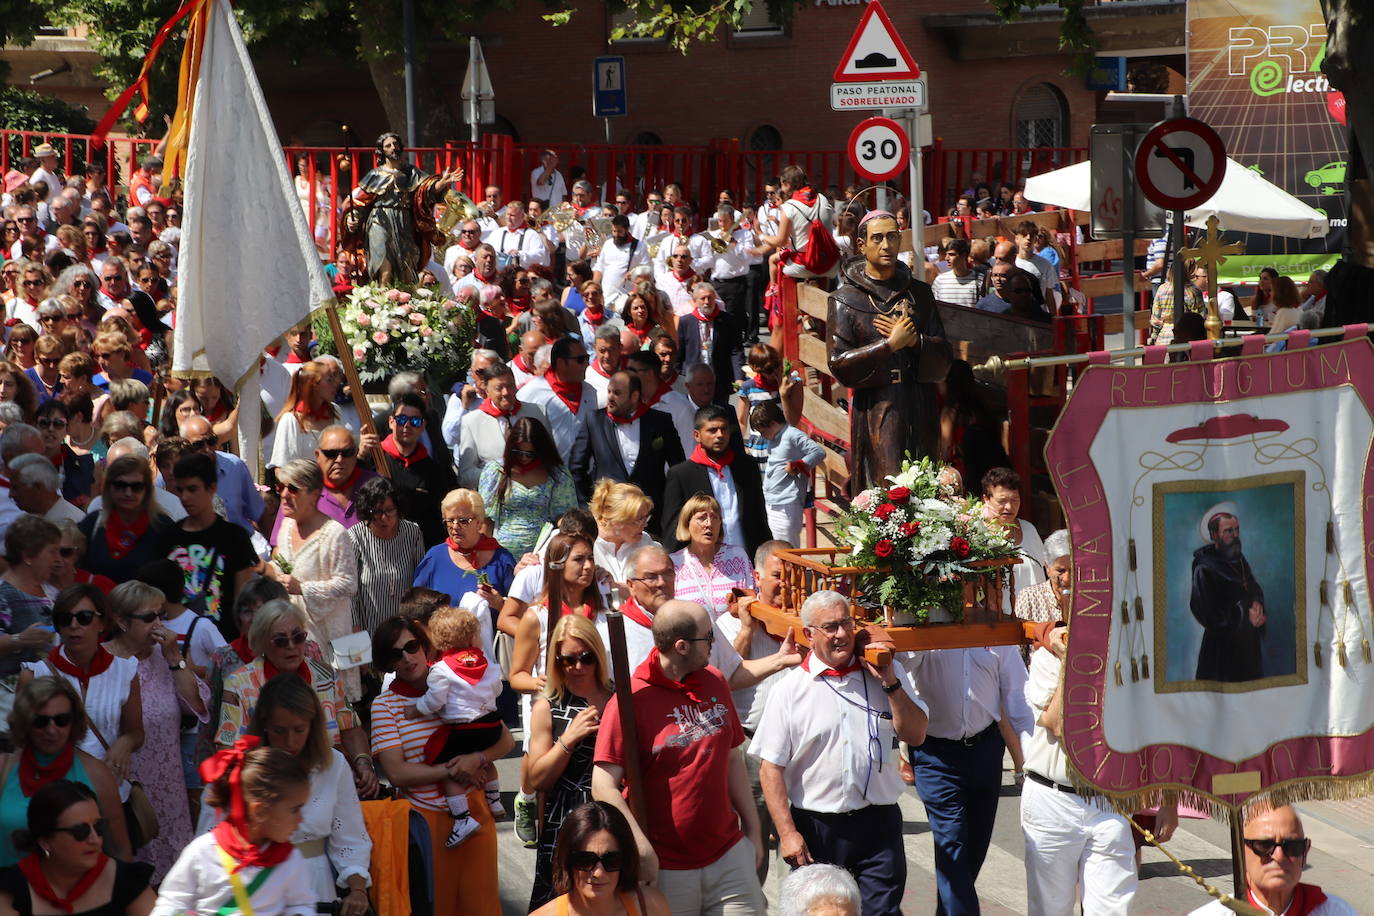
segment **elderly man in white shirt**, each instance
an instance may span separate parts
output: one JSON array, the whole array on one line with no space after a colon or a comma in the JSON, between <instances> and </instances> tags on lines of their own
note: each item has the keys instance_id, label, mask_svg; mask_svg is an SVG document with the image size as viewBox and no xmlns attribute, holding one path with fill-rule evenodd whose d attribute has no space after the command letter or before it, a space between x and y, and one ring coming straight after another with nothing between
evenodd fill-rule
<instances>
[{"instance_id":1,"label":"elderly man in white shirt","mask_svg":"<svg viewBox=\"0 0 1374 916\"><path fill-rule=\"evenodd\" d=\"M794 868L818 862L837 865L852 873L860 885L864 916L900 916L907 869L902 836L902 816L897 803L904 789L892 751L893 737L918 745L924 740L929 716L924 704L910 695L895 670L890 640L881 629L870 630L870 645L890 649L882 665L869 662L859 647L848 598L826 589L808 596L800 611L804 631L810 641L811 653L768 692L765 710L748 752L761 759L760 783L779 838L779 855Z\"/></svg>"},{"instance_id":2,"label":"elderly man in white shirt","mask_svg":"<svg viewBox=\"0 0 1374 916\"><path fill-rule=\"evenodd\" d=\"M711 248L712 262L708 269L712 284L742 333L750 327L747 298L750 263L749 251L758 244L754 232L738 228L735 209L726 202L716 212L718 228L709 232L708 244Z\"/></svg>"},{"instance_id":3,"label":"elderly man in white shirt","mask_svg":"<svg viewBox=\"0 0 1374 916\"><path fill-rule=\"evenodd\" d=\"M492 245L497 254L498 267L502 268L513 265L526 268L537 265L550 266L552 262L552 247L540 232L529 226L523 204L518 201L511 201L504 210L504 225L487 233L484 241Z\"/></svg>"},{"instance_id":4,"label":"elderly man in white shirt","mask_svg":"<svg viewBox=\"0 0 1374 916\"><path fill-rule=\"evenodd\" d=\"M486 382L483 370L501 362L501 354L491 349L479 348L472 352L467 379L453 385L450 393L445 400L445 412L440 424L441 434L445 442L456 455L460 445L460 435L461 421L466 414L476 409L486 394Z\"/></svg>"},{"instance_id":5,"label":"elderly man in white shirt","mask_svg":"<svg viewBox=\"0 0 1374 916\"><path fill-rule=\"evenodd\" d=\"M670 235L660 240L654 260L655 275L660 288L665 288L665 278L674 271L679 272L688 267L704 279L713 265L714 257L709 238L704 234L694 234L695 217L691 207L684 204L675 207ZM690 258L687 264L682 264L670 259L681 245L687 246Z\"/></svg>"},{"instance_id":6,"label":"elderly man in white shirt","mask_svg":"<svg viewBox=\"0 0 1374 916\"><path fill-rule=\"evenodd\" d=\"M544 202L551 207L556 207L567 198L567 186L563 174L558 170L559 156L553 149L545 149L541 155L540 164L531 171L530 176L531 198Z\"/></svg>"},{"instance_id":7,"label":"elderly man in white shirt","mask_svg":"<svg viewBox=\"0 0 1374 916\"><path fill-rule=\"evenodd\" d=\"M647 247L637 238L631 235L630 218L618 214L611 220L611 236L603 245L592 266L594 280L601 285L607 308L617 311L624 305L629 293L632 271L648 262Z\"/></svg>"},{"instance_id":8,"label":"elderly man in white shirt","mask_svg":"<svg viewBox=\"0 0 1374 916\"><path fill-rule=\"evenodd\" d=\"M473 410L467 411L461 418L458 445L455 449L459 487L477 489L481 473L486 464L503 461L507 442L507 435L512 424L521 417L531 417L548 427L548 420L541 407L518 400L514 375L507 364L497 362L477 371L486 386L486 395Z\"/></svg>"},{"instance_id":9,"label":"elderly man in white shirt","mask_svg":"<svg viewBox=\"0 0 1374 916\"><path fill-rule=\"evenodd\" d=\"M651 191L647 196L645 210L630 216L631 232L635 238L645 241L652 235L659 230L657 223L658 216L663 203L663 196L661 192Z\"/></svg>"},{"instance_id":10,"label":"elderly man in white shirt","mask_svg":"<svg viewBox=\"0 0 1374 916\"><path fill-rule=\"evenodd\" d=\"M455 265L461 256L466 256L470 259L475 258L476 252L482 241L482 230L477 220L467 220L459 225L457 236L457 242L449 246L444 252L443 265L445 273L456 281L462 280L454 274Z\"/></svg>"}]
</instances>

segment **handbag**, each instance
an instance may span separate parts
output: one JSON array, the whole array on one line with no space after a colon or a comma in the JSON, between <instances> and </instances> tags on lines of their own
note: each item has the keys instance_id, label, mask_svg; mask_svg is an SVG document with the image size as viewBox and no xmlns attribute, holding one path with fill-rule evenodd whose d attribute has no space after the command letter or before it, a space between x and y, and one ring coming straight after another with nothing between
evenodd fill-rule
<instances>
[{"instance_id":1,"label":"handbag","mask_svg":"<svg viewBox=\"0 0 1374 916\"><path fill-rule=\"evenodd\" d=\"M158 836L160 829L157 812L140 782L129 779L130 789L129 796L123 803L126 827L129 836L131 849L136 851ZM86 711L87 726L105 751L109 752L109 744ZM44 660L53 677L63 677L51 662ZM82 691L83 709L85 698L85 691L84 686Z\"/></svg>"}]
</instances>

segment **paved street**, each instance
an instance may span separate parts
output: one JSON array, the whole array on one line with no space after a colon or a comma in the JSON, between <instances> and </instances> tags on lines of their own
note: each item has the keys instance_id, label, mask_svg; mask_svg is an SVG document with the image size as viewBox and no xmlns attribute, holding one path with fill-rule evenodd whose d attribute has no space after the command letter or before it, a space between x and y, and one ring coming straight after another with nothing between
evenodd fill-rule
<instances>
[{"instance_id":1,"label":"paved street","mask_svg":"<svg viewBox=\"0 0 1374 916\"><path fill-rule=\"evenodd\" d=\"M1374 798L1347 802L1319 802L1300 806L1307 832L1314 844L1306 880L1349 900L1360 910L1374 883ZM1017 790L1011 784L1009 759L993 844L981 874L979 889L985 916L1021 916L1026 913L1025 882ZM1206 895L1159 851L1146 850L1141 871L1142 880L1134 909L1136 916L1179 916L1207 902ZM923 808L913 789L901 801L909 872L904 912L915 915L933 912L935 892L933 851ZM1228 827L1216 821L1184 820L1169 849L1222 892L1231 890ZM516 840L509 820L499 825L502 898L506 916L524 916L532 881L534 854ZM502 784L508 793L518 784L519 760L514 756L500 763ZM771 905L776 903L779 877L787 867L774 857L766 890Z\"/></svg>"}]
</instances>

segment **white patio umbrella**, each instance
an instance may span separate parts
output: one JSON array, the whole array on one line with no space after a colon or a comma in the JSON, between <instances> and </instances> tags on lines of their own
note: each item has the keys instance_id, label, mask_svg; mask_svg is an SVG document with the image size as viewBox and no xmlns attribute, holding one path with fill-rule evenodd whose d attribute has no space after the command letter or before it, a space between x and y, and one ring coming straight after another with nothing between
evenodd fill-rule
<instances>
[{"instance_id":1,"label":"white patio umbrella","mask_svg":"<svg viewBox=\"0 0 1374 916\"><path fill-rule=\"evenodd\" d=\"M1224 231L1247 232L1294 238L1322 238L1329 232L1329 222L1326 216L1265 179L1260 175L1228 158L1221 187L1206 203L1186 213L1185 222L1190 227L1205 228L1208 217L1216 214ZM1024 191L1026 198L1035 202L1079 210L1090 210L1091 162L1085 161L1027 179Z\"/></svg>"}]
</instances>

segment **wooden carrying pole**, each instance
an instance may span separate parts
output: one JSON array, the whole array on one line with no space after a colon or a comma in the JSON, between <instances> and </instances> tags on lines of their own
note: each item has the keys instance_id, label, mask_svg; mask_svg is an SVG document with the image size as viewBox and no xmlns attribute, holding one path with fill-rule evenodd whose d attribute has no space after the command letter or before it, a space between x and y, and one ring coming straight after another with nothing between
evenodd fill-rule
<instances>
[{"instance_id":1,"label":"wooden carrying pole","mask_svg":"<svg viewBox=\"0 0 1374 916\"><path fill-rule=\"evenodd\" d=\"M624 748L624 776L628 791L628 800L631 810L642 831L647 834L649 827L643 796L643 786L636 719L633 713L631 681L625 638L623 614L617 609L606 613L619 722Z\"/></svg>"},{"instance_id":2,"label":"wooden carrying pole","mask_svg":"<svg viewBox=\"0 0 1374 916\"><path fill-rule=\"evenodd\" d=\"M1006 360L1002 363L1003 368L1009 370L1031 369L1048 366L1073 365L1087 363L1093 354L1070 354L1061 356L1035 357ZM1309 332L1311 340L1344 336L1348 330L1344 327L1314 329ZM1110 351L1109 355L1112 360L1134 359L1144 356L1149 348L1138 348ZM1240 347L1246 337L1231 337L1208 341L1219 355L1227 347ZM1188 353L1192 350L1193 343L1171 344L1165 348L1167 353ZM1279 333L1264 335L1265 343L1288 340L1292 332L1287 331Z\"/></svg>"},{"instance_id":3,"label":"wooden carrying pole","mask_svg":"<svg viewBox=\"0 0 1374 916\"><path fill-rule=\"evenodd\" d=\"M362 432L376 436L376 431L354 360L351 345L344 335L335 305L332 301L325 308L329 324L335 343L335 348L344 368L345 377L350 389L351 396L359 416L360 426ZM373 462L377 473L384 477L390 478L390 467L379 444L372 449Z\"/></svg>"}]
</instances>

